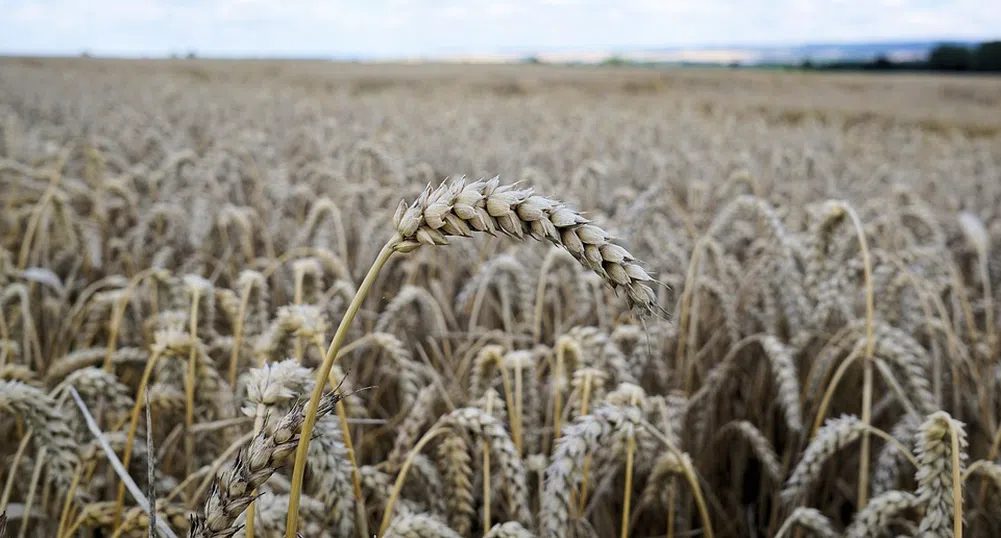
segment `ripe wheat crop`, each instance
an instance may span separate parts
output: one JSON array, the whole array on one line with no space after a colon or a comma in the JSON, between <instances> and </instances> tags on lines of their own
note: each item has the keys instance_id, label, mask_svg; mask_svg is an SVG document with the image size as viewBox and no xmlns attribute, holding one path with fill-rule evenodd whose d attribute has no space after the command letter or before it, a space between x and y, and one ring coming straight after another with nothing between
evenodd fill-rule
<instances>
[{"instance_id":1,"label":"ripe wheat crop","mask_svg":"<svg viewBox=\"0 0 1001 538\"><path fill-rule=\"evenodd\" d=\"M516 537L994 537L1001 530L1001 82L982 79L496 66L334 66L319 62L158 62L2 59L0 68L0 537Z\"/></svg>"}]
</instances>

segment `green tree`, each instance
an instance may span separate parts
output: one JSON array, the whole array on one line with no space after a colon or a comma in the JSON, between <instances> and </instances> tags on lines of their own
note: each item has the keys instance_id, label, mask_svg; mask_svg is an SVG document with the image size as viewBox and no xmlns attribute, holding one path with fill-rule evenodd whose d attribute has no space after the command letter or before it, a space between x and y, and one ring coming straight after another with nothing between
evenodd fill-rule
<instances>
[{"instance_id":1,"label":"green tree","mask_svg":"<svg viewBox=\"0 0 1001 538\"><path fill-rule=\"evenodd\" d=\"M961 71L970 70L973 66L973 54L968 48L957 45L942 44L935 47L930 53L928 59L928 67L934 70Z\"/></svg>"},{"instance_id":2,"label":"green tree","mask_svg":"<svg viewBox=\"0 0 1001 538\"><path fill-rule=\"evenodd\" d=\"M980 71L984 71L1001 72L1001 41L982 42L973 53L973 67Z\"/></svg>"}]
</instances>

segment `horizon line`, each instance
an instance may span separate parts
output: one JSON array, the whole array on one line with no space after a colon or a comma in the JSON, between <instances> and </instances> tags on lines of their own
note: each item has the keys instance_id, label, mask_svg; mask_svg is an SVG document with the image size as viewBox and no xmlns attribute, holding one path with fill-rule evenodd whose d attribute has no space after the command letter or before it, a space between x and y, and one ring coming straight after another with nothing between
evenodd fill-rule
<instances>
[{"instance_id":1,"label":"horizon line","mask_svg":"<svg viewBox=\"0 0 1001 538\"><path fill-rule=\"evenodd\" d=\"M225 52L179 47L173 50L122 52L109 53L82 47L78 50L54 51L0 50L0 58L77 58L86 56L103 59L179 59L193 53L199 59L236 59L255 60L306 59L348 61L405 62L418 60L427 61L441 60L452 61L466 57L493 58L510 57L510 58L572 53L583 54L609 54L673 51L707 51L753 49L776 49L826 46L837 47L865 45L948 44L961 44L970 45L1001 40L1001 35L990 37L957 36L949 37L937 36L921 37L892 37L848 40L786 41L768 41L737 43L665 44L607 45L570 45L551 47L504 47L491 51L444 51L413 55L354 52L267 52L239 51Z\"/></svg>"}]
</instances>

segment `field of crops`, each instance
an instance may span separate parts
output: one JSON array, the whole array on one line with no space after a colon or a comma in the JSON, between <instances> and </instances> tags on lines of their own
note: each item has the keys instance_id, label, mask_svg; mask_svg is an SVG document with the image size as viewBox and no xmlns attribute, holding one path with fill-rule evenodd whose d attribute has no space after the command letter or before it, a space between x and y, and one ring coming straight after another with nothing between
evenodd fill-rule
<instances>
[{"instance_id":1,"label":"field of crops","mask_svg":"<svg viewBox=\"0 0 1001 538\"><path fill-rule=\"evenodd\" d=\"M578 67L336 64L323 62L123 61L84 59L0 59L0 513L0 537L190 537L419 538L1000 536L1001 528L1001 79Z\"/></svg>"}]
</instances>

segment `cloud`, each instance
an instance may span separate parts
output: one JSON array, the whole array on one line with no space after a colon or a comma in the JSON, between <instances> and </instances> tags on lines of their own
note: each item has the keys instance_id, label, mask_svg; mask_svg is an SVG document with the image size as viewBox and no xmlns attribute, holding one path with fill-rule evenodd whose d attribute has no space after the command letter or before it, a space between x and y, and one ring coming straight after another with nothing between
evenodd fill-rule
<instances>
[{"instance_id":1,"label":"cloud","mask_svg":"<svg viewBox=\"0 0 1001 538\"><path fill-rule=\"evenodd\" d=\"M993 38L1001 27L1001 12L992 0L464 0L337 0L325 1L289 0L0 0L0 53L74 54L86 50L96 54L157 55L194 50L204 55L408 57L497 52L520 53L544 50L617 49L692 45L763 44L890 39Z\"/></svg>"}]
</instances>

